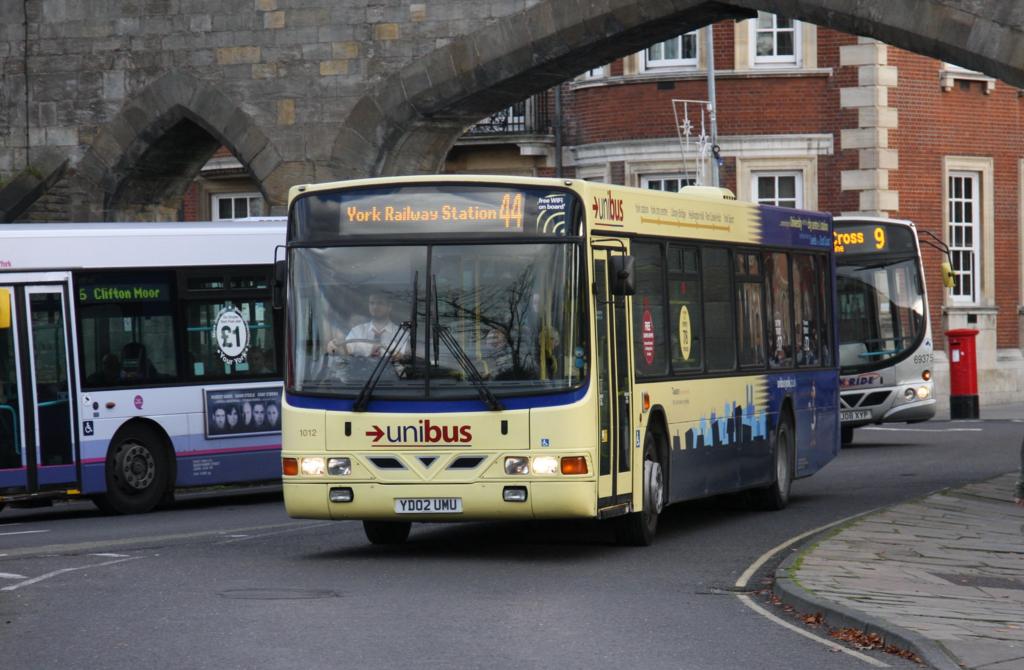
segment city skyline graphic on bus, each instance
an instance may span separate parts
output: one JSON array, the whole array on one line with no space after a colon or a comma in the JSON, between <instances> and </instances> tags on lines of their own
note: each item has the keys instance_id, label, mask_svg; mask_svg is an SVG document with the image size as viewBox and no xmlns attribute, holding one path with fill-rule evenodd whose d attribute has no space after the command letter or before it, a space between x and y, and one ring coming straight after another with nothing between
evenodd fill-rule
<instances>
[{"instance_id":1,"label":"city skyline graphic on bus","mask_svg":"<svg viewBox=\"0 0 1024 670\"><path fill-rule=\"evenodd\" d=\"M735 401L727 401L720 416L714 409L707 415L701 415L697 427L687 430L684 437L684 449L690 449L747 444L767 439L767 416L766 407L757 405L754 385L747 383L745 404L739 404Z\"/></svg>"}]
</instances>

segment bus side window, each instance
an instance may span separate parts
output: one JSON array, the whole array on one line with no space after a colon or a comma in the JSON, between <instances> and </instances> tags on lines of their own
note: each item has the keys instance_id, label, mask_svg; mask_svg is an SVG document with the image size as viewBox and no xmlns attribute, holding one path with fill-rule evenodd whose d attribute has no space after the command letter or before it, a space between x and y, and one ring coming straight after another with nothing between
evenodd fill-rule
<instances>
[{"instance_id":1,"label":"bus side window","mask_svg":"<svg viewBox=\"0 0 1024 670\"><path fill-rule=\"evenodd\" d=\"M664 376L667 372L666 342L665 295L664 262L662 256L662 247L661 243L636 242L631 249L635 259L636 279L636 292L632 299L635 361L635 369L638 377Z\"/></svg>"},{"instance_id":2,"label":"bus side window","mask_svg":"<svg viewBox=\"0 0 1024 670\"><path fill-rule=\"evenodd\" d=\"M736 364L736 342L734 322L733 292L732 285L733 274L728 249L708 247L703 249L702 258L703 301L706 332L705 341L708 371L726 371L734 369Z\"/></svg>"},{"instance_id":3,"label":"bus side window","mask_svg":"<svg viewBox=\"0 0 1024 670\"><path fill-rule=\"evenodd\" d=\"M796 334L796 364L803 367L817 366L820 360L819 341L820 324L818 318L819 311L818 298L814 273L815 268L814 257L807 254L793 254L793 288Z\"/></svg>"},{"instance_id":4,"label":"bus side window","mask_svg":"<svg viewBox=\"0 0 1024 670\"><path fill-rule=\"evenodd\" d=\"M703 363L703 321L701 305L701 284L698 260L699 255L697 247L686 247L670 244L668 248L668 287L670 326L672 371L676 374L701 371Z\"/></svg>"},{"instance_id":5,"label":"bus side window","mask_svg":"<svg viewBox=\"0 0 1024 670\"><path fill-rule=\"evenodd\" d=\"M765 363L765 343L764 338L765 328L762 279L758 254L736 252L735 256L736 262L736 290L739 345L739 363L741 367L763 367Z\"/></svg>"},{"instance_id":6,"label":"bus side window","mask_svg":"<svg viewBox=\"0 0 1024 670\"><path fill-rule=\"evenodd\" d=\"M781 252L765 253L764 260L765 275L767 280L766 289L769 307L769 365L773 368L788 368L793 366L793 351L790 268L788 254Z\"/></svg>"}]
</instances>

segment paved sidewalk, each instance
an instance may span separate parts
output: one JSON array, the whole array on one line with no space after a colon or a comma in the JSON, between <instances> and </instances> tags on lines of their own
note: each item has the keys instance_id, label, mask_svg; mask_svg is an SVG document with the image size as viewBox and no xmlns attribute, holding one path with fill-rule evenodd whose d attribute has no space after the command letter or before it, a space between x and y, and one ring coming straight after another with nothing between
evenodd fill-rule
<instances>
[{"instance_id":1,"label":"paved sidewalk","mask_svg":"<svg viewBox=\"0 0 1024 670\"><path fill-rule=\"evenodd\" d=\"M949 670L962 667L990 670L1024 670L1024 509L1012 503L1015 472L986 481L945 491L858 518L786 560L776 572L775 592L782 600L805 612L821 612L829 626L836 628L852 627L878 633L888 642L915 651L929 667Z\"/></svg>"}]
</instances>

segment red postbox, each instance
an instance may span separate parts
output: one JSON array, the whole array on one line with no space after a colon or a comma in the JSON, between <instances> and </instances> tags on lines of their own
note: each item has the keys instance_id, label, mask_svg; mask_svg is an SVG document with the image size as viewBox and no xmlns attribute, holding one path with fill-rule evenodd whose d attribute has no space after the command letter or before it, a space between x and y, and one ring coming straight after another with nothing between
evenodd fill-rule
<instances>
[{"instance_id":1,"label":"red postbox","mask_svg":"<svg viewBox=\"0 0 1024 670\"><path fill-rule=\"evenodd\" d=\"M979 419L979 408L977 384L976 337L979 331L975 329L953 329L945 332L950 372L950 419Z\"/></svg>"}]
</instances>

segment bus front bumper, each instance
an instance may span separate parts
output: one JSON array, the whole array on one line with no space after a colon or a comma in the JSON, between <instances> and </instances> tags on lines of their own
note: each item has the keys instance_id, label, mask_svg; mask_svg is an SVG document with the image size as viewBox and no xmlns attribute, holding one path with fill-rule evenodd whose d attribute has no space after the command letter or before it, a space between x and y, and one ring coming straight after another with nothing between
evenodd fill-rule
<instances>
[{"instance_id":1,"label":"bus front bumper","mask_svg":"<svg viewBox=\"0 0 1024 670\"><path fill-rule=\"evenodd\" d=\"M936 410L936 402L934 398L930 398L896 405L887 404L865 409L861 408L854 410L841 410L841 423L843 427L849 427L853 428L873 424L879 424L891 422L901 422L914 423L928 420L934 417Z\"/></svg>"},{"instance_id":2,"label":"bus front bumper","mask_svg":"<svg viewBox=\"0 0 1024 670\"><path fill-rule=\"evenodd\" d=\"M433 488L428 485L332 482L309 482L285 479L283 483L284 502L289 515L293 518L448 522L457 521L486 520L594 518L597 514L597 493L595 480L564 481L519 481L479 482ZM396 512L400 500L409 501L458 498L462 510L456 513ZM526 490L526 500L522 502L506 502L503 492L509 487ZM351 491L351 502L331 502L331 490L346 488Z\"/></svg>"},{"instance_id":3,"label":"bus front bumper","mask_svg":"<svg viewBox=\"0 0 1024 670\"><path fill-rule=\"evenodd\" d=\"M925 421L933 418L936 412L936 402L934 398L930 398L922 401L917 401L894 407L887 411L882 418L882 422L906 422L911 423Z\"/></svg>"}]
</instances>

